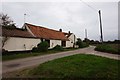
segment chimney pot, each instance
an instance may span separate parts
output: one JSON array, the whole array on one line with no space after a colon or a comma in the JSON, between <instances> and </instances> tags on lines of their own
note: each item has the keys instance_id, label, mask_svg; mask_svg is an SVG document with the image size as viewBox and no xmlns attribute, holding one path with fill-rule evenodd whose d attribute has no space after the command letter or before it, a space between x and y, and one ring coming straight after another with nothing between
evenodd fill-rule
<instances>
[{"instance_id":1,"label":"chimney pot","mask_svg":"<svg viewBox=\"0 0 120 80\"><path fill-rule=\"evenodd\" d=\"M62 32L62 29L59 29L60 32Z\"/></svg>"},{"instance_id":2,"label":"chimney pot","mask_svg":"<svg viewBox=\"0 0 120 80\"><path fill-rule=\"evenodd\" d=\"M70 34L70 31L67 32Z\"/></svg>"}]
</instances>

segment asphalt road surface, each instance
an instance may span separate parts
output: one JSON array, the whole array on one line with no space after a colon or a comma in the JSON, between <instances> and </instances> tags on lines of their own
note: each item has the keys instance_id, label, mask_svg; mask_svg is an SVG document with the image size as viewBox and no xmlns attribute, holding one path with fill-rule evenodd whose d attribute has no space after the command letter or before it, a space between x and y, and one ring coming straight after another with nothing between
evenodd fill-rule
<instances>
[{"instance_id":1,"label":"asphalt road surface","mask_svg":"<svg viewBox=\"0 0 120 80\"><path fill-rule=\"evenodd\" d=\"M63 57L77 54L91 54L105 57L114 59L120 60L120 59L119 59L120 55L113 54L100 52L96 51L94 51L95 46L94 48L94 46L89 46L91 47L80 49L79 49L71 51L61 52L53 54L49 54L40 56L31 57L19 59L7 61L3 61L2 66L2 71L3 69L2 73L10 72L24 68L26 68L39 65L40 64L51 60Z\"/></svg>"}]
</instances>

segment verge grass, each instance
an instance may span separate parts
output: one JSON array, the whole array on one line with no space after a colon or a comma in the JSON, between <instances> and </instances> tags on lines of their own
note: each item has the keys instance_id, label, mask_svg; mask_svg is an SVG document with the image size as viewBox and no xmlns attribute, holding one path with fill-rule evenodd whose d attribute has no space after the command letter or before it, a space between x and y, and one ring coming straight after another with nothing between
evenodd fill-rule
<instances>
[{"instance_id":1,"label":"verge grass","mask_svg":"<svg viewBox=\"0 0 120 80\"><path fill-rule=\"evenodd\" d=\"M24 70L20 72L17 73L22 73L18 75L21 76L24 74L24 76L28 77L45 78L61 78L70 79L68 80L76 78L86 79L91 78L98 79L102 80L100 79L109 80L118 80L119 78L118 79L119 71L118 66L120 66L120 64L117 64L120 62L119 60L115 60L103 57L99 57L94 55L83 54L79 54L75 55L62 58L57 59L43 63L36 67L31 69Z\"/></svg>"}]
</instances>

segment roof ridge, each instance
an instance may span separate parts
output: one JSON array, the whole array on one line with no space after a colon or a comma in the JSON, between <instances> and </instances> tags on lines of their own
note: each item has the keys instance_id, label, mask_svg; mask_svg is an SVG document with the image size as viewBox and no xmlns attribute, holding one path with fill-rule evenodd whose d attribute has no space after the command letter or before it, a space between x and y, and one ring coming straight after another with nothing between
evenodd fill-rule
<instances>
[{"instance_id":1,"label":"roof ridge","mask_svg":"<svg viewBox=\"0 0 120 80\"><path fill-rule=\"evenodd\" d=\"M60 31L48 28L42 26L38 26L33 24L27 23L24 24L33 25L31 26L42 28L54 31L59 32ZM61 32L61 33L65 33L63 32Z\"/></svg>"},{"instance_id":2,"label":"roof ridge","mask_svg":"<svg viewBox=\"0 0 120 80\"><path fill-rule=\"evenodd\" d=\"M58 30L51 29L44 27L31 24L27 23L26 24L25 22L26 26L28 26L32 33L38 37L45 38L45 39L49 39L62 40L68 40L68 39L64 34L64 32L56 31Z\"/></svg>"}]
</instances>

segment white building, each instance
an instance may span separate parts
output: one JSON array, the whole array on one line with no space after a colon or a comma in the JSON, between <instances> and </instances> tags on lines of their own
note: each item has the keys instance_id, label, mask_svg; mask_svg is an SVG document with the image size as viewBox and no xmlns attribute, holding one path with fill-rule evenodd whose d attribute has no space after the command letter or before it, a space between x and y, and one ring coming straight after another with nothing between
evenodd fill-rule
<instances>
[{"instance_id":1,"label":"white building","mask_svg":"<svg viewBox=\"0 0 120 80\"><path fill-rule=\"evenodd\" d=\"M49 43L50 47L51 48L56 47L54 46L59 45L65 47L73 47L77 40L76 36L72 33L70 33L70 30L68 33L62 32L62 29L59 30L59 31L51 29L46 28L44 27L38 26L31 24L25 23L23 27L24 28L26 28L32 35L41 39L41 41L45 40L46 41Z\"/></svg>"},{"instance_id":2,"label":"white building","mask_svg":"<svg viewBox=\"0 0 120 80\"><path fill-rule=\"evenodd\" d=\"M2 29L2 34L3 32L2 36L4 44L2 48L8 51L21 51L32 50L32 48L37 46L40 42L45 41L47 41L49 44L49 48L52 48L56 46L57 45L59 45L65 47L72 47L76 46L74 45L77 40L76 36L72 33L68 32L70 33L66 33L62 32L61 28L60 31L55 30L46 28L44 27L34 25L26 23L25 23L22 30L20 29Z\"/></svg>"},{"instance_id":3,"label":"white building","mask_svg":"<svg viewBox=\"0 0 120 80\"><path fill-rule=\"evenodd\" d=\"M28 31L24 31L19 29L8 29L10 30L2 28L2 48L8 51L20 51L33 50L31 49L35 46L37 46L37 44L41 42L39 38L36 38L29 33Z\"/></svg>"}]
</instances>

